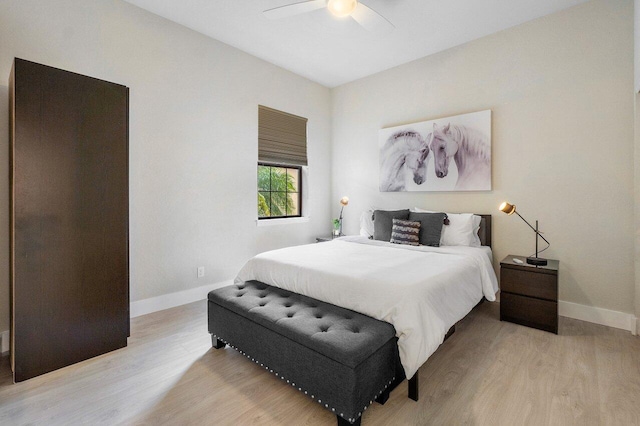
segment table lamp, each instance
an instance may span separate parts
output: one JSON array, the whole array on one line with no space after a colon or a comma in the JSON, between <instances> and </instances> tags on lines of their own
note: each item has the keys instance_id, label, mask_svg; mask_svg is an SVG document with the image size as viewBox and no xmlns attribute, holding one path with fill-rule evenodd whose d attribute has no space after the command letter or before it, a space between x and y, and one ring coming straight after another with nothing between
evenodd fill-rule
<instances>
[{"instance_id":1,"label":"table lamp","mask_svg":"<svg viewBox=\"0 0 640 426\"><path fill-rule=\"evenodd\" d=\"M538 220L534 221L536 222L535 228L519 214L516 210L516 206L511 204L507 202L503 202L499 207L499 210L509 215L516 213L536 234L536 248L535 257L531 256L527 257L526 261L529 264L537 266L542 266L547 265L547 259L541 258L539 256L540 251L538 249L538 237L542 238L548 245L542 251L548 249L550 245L549 241L544 238L539 231L538 226Z\"/></svg>"},{"instance_id":2,"label":"table lamp","mask_svg":"<svg viewBox=\"0 0 640 426\"><path fill-rule=\"evenodd\" d=\"M349 198L345 196L341 198L340 203L342 205L340 214L339 219L340 226L339 229L339 236L343 236L344 235L342 231L343 215L343 211L345 206L347 206L349 202Z\"/></svg>"}]
</instances>

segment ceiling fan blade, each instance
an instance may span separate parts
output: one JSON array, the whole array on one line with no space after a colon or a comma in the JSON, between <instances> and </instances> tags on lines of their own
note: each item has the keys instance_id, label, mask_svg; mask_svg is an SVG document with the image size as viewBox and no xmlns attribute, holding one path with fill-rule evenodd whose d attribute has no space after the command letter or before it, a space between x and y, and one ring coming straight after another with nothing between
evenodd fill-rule
<instances>
[{"instance_id":1,"label":"ceiling fan blade","mask_svg":"<svg viewBox=\"0 0 640 426\"><path fill-rule=\"evenodd\" d=\"M274 8L263 11L264 16L270 19L279 19L309 12L322 8L326 6L326 0L310 0L287 5Z\"/></svg>"},{"instance_id":2,"label":"ceiling fan blade","mask_svg":"<svg viewBox=\"0 0 640 426\"><path fill-rule=\"evenodd\" d=\"M385 18L367 6L360 2L359 1L357 6L350 16L364 28L370 31L379 33L386 32L393 30L395 26Z\"/></svg>"}]
</instances>

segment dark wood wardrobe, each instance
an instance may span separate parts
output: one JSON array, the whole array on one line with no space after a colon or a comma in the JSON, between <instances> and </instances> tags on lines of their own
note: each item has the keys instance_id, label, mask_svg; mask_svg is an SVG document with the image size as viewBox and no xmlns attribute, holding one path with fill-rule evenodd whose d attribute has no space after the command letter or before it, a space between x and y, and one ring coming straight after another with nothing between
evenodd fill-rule
<instances>
[{"instance_id":1,"label":"dark wood wardrobe","mask_svg":"<svg viewBox=\"0 0 640 426\"><path fill-rule=\"evenodd\" d=\"M9 82L10 113L11 259L11 358L15 381L21 381L126 346L129 332L128 179L128 87L15 58Z\"/></svg>"}]
</instances>

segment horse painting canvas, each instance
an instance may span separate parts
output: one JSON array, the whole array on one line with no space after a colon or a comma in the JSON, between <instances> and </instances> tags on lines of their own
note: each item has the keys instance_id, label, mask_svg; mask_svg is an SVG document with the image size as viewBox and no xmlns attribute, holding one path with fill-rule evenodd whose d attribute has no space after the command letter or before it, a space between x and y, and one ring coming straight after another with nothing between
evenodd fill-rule
<instances>
[{"instance_id":1,"label":"horse painting canvas","mask_svg":"<svg viewBox=\"0 0 640 426\"><path fill-rule=\"evenodd\" d=\"M385 192L389 192L406 191L406 186L407 172L418 186L426 181L426 166L425 162L429 153L427 142L421 134L413 130L401 130L391 134L386 140L381 149L381 164L380 191Z\"/></svg>"},{"instance_id":2,"label":"horse painting canvas","mask_svg":"<svg viewBox=\"0 0 640 426\"><path fill-rule=\"evenodd\" d=\"M380 166L380 192L417 191L491 191L491 110L477 112L383 129L379 132Z\"/></svg>"}]
</instances>

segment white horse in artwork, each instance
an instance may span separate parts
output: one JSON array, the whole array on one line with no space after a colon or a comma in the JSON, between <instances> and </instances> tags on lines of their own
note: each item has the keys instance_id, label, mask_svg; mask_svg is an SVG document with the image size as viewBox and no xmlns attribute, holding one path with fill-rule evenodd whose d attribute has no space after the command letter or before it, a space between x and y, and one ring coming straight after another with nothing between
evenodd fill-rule
<instances>
[{"instance_id":1,"label":"white horse in artwork","mask_svg":"<svg viewBox=\"0 0 640 426\"><path fill-rule=\"evenodd\" d=\"M407 169L412 173L414 182L419 185L426 181L426 160L429 154L429 148L425 139L418 132L410 130L405 130L394 133L390 136L382 148L380 153L381 157L381 168L380 191L385 192L405 191L405 172Z\"/></svg>"},{"instance_id":2,"label":"white horse in artwork","mask_svg":"<svg viewBox=\"0 0 640 426\"><path fill-rule=\"evenodd\" d=\"M435 122L434 124L430 147L434 157L435 174L440 179L447 175L451 158L453 157L458 170L458 179L455 186L455 190L489 190L491 186L491 151L487 136L478 130L461 125L450 124L440 127Z\"/></svg>"}]
</instances>

